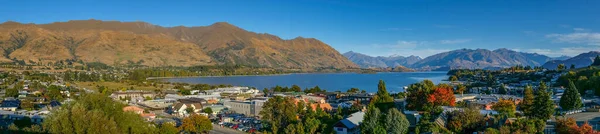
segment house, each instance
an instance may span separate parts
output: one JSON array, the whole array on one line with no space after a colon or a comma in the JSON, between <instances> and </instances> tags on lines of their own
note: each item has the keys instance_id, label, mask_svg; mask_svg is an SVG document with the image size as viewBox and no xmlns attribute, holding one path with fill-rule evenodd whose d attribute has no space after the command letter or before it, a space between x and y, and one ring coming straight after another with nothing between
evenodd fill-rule
<instances>
[{"instance_id":1,"label":"house","mask_svg":"<svg viewBox=\"0 0 600 134\"><path fill-rule=\"evenodd\" d=\"M59 101L53 100L47 105L47 106L49 110L51 110L56 109L62 105Z\"/></svg>"},{"instance_id":2,"label":"house","mask_svg":"<svg viewBox=\"0 0 600 134\"><path fill-rule=\"evenodd\" d=\"M133 112L140 115L143 118L147 121L151 121L155 119L156 117L157 116L153 113L146 113L145 114L144 109L141 108L136 106L127 106L123 108L123 111L128 112Z\"/></svg>"},{"instance_id":3,"label":"house","mask_svg":"<svg viewBox=\"0 0 600 134\"><path fill-rule=\"evenodd\" d=\"M115 99L116 100L120 99L133 98L144 98L148 97L153 98L155 97L155 93L150 91L140 91L132 90L128 90L126 91L122 91L116 92L112 94L111 93L111 98Z\"/></svg>"},{"instance_id":4,"label":"house","mask_svg":"<svg viewBox=\"0 0 600 134\"><path fill-rule=\"evenodd\" d=\"M338 134L360 134L360 127L359 127L363 120L365 113L363 112L357 112L350 115L349 116L349 117L339 121L335 124L334 125L334 131Z\"/></svg>"},{"instance_id":5,"label":"house","mask_svg":"<svg viewBox=\"0 0 600 134\"><path fill-rule=\"evenodd\" d=\"M202 98L195 98L191 97L193 98L178 99L177 101L181 103L199 103L203 105L206 105L207 104L207 100Z\"/></svg>"},{"instance_id":6,"label":"house","mask_svg":"<svg viewBox=\"0 0 600 134\"><path fill-rule=\"evenodd\" d=\"M313 111L317 109L317 107L319 107L324 111L331 111L333 109L331 105L328 103L315 103L310 105Z\"/></svg>"},{"instance_id":7,"label":"house","mask_svg":"<svg viewBox=\"0 0 600 134\"><path fill-rule=\"evenodd\" d=\"M0 110L7 111L16 111L18 107L19 107L21 102L20 101L20 100L12 98L13 97L9 97L2 101L2 104L0 106Z\"/></svg>"},{"instance_id":8,"label":"house","mask_svg":"<svg viewBox=\"0 0 600 134\"><path fill-rule=\"evenodd\" d=\"M190 108L192 109L192 113L196 113L199 113L202 109L202 104L198 103L186 103L178 102L180 103L176 103L172 106L173 114L180 116L186 116L190 114L192 114L190 113L188 113L187 109Z\"/></svg>"},{"instance_id":9,"label":"house","mask_svg":"<svg viewBox=\"0 0 600 134\"><path fill-rule=\"evenodd\" d=\"M137 114L141 114L144 113L144 109L141 108L136 106L127 106L123 108L123 111L128 112L133 112Z\"/></svg>"}]
</instances>

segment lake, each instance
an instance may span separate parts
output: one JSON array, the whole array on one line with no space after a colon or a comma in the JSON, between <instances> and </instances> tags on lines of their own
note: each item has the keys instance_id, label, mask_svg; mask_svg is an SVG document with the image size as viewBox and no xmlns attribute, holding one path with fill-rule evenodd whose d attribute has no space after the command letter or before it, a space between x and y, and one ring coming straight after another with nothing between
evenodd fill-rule
<instances>
[{"instance_id":1,"label":"lake","mask_svg":"<svg viewBox=\"0 0 600 134\"><path fill-rule=\"evenodd\" d=\"M427 79L432 80L436 85L449 77L445 74L448 72L437 71L435 72L385 72L373 74L343 73L319 73L297 74L274 75L258 76L233 76L211 77L199 77L177 78L166 78L165 81L172 82L178 82L194 84L230 84L236 86L244 86L255 87L260 90L273 87L277 85L291 87L294 83L303 89L309 87L319 86L321 89L325 89L328 91L342 91L344 92L353 87L370 92L376 92L378 82L380 79L385 81L388 92L403 92L403 87Z\"/></svg>"}]
</instances>

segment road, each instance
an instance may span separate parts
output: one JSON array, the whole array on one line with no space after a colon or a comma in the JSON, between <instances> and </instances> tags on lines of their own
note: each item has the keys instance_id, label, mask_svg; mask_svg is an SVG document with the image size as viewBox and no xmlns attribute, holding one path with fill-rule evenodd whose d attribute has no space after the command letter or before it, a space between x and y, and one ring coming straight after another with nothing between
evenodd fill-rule
<instances>
[{"instance_id":1,"label":"road","mask_svg":"<svg viewBox=\"0 0 600 134\"><path fill-rule=\"evenodd\" d=\"M209 134L246 134L243 132L239 131L224 127L222 128L218 125L214 125L213 123L213 130L210 131Z\"/></svg>"}]
</instances>

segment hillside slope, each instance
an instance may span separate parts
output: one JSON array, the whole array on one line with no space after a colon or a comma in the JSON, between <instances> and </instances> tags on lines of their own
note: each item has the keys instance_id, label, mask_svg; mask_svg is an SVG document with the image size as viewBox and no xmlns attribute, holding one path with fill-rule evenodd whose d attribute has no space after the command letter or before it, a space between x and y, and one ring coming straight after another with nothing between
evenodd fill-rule
<instances>
[{"instance_id":1,"label":"hillside slope","mask_svg":"<svg viewBox=\"0 0 600 134\"><path fill-rule=\"evenodd\" d=\"M132 64L140 64L150 66L181 66L204 65L238 65L262 67L295 68L314 68L318 67L353 68L358 67L345 58L337 51L321 41L311 38L297 38L289 40L285 40L273 35L250 32L227 23L223 22L216 23L209 26L195 27L163 27L143 22L129 22L85 20L60 22L46 24L24 24L13 22L6 22L0 25L0 46L3 50L1 61L13 59L37 62L49 62L61 60L81 60L85 62L99 62L111 65Z\"/></svg>"},{"instance_id":2,"label":"hillside slope","mask_svg":"<svg viewBox=\"0 0 600 134\"><path fill-rule=\"evenodd\" d=\"M599 55L600 55L600 52L598 51L591 51L587 53L583 53L571 58L564 60L556 60L550 61L544 64L542 67L549 69L555 69L557 68L559 64L563 64L567 67L570 67L570 65L575 65L576 68L586 67L591 65L592 64L595 57Z\"/></svg>"}]
</instances>

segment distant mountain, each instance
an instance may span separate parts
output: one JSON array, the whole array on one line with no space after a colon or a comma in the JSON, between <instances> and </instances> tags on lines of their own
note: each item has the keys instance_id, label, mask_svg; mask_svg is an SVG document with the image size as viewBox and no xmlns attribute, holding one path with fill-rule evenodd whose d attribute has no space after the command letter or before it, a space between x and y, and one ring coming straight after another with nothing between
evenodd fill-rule
<instances>
[{"instance_id":1,"label":"distant mountain","mask_svg":"<svg viewBox=\"0 0 600 134\"><path fill-rule=\"evenodd\" d=\"M133 63L151 66L182 66L205 65L239 65L261 67L286 68L316 68L320 67L349 68L354 68L358 67L330 46L314 38L304 38L300 37L289 40L285 40L273 35L250 32L225 22L219 22L208 26L192 27L163 27L143 22L130 22L87 20L76 20L78 21L58 22L47 24L25 24L14 22L7 22L0 24L0 49L5 50L0 53L0 62L15 60L22 60L29 63L36 62L44 63L69 60L88 62L99 62L111 65L129 64Z\"/></svg>"},{"instance_id":2,"label":"distant mountain","mask_svg":"<svg viewBox=\"0 0 600 134\"><path fill-rule=\"evenodd\" d=\"M417 56L411 56L407 57L394 55L395 56L384 57L382 56L374 57L359 53L351 51L342 54L346 57L351 61L358 65L362 68L369 68L373 67L382 68L388 68L386 67L394 68L399 66L403 66L402 67L411 65L420 60L421 60L421 58Z\"/></svg>"},{"instance_id":3,"label":"distant mountain","mask_svg":"<svg viewBox=\"0 0 600 134\"><path fill-rule=\"evenodd\" d=\"M544 63L553 59L547 56L533 53L528 53L518 52L506 49L499 49L492 51L485 49L459 49L430 56L413 64L413 65L409 67L433 70L440 68L450 68L452 69L459 68L480 69L489 68L508 67L517 65L532 66L540 66Z\"/></svg>"},{"instance_id":4,"label":"distant mountain","mask_svg":"<svg viewBox=\"0 0 600 134\"><path fill-rule=\"evenodd\" d=\"M563 56L556 57L552 57L552 60L566 60L572 58L571 56L567 56L563 55Z\"/></svg>"},{"instance_id":5,"label":"distant mountain","mask_svg":"<svg viewBox=\"0 0 600 134\"><path fill-rule=\"evenodd\" d=\"M575 57L564 60L556 60L550 61L544 64L543 67L549 69L556 69L559 64L563 64L567 67L570 67L571 64L575 65L576 68L586 67L592 64L595 57L599 55L600 55L600 52L598 51L591 51L587 53L583 53L576 56Z\"/></svg>"}]
</instances>

